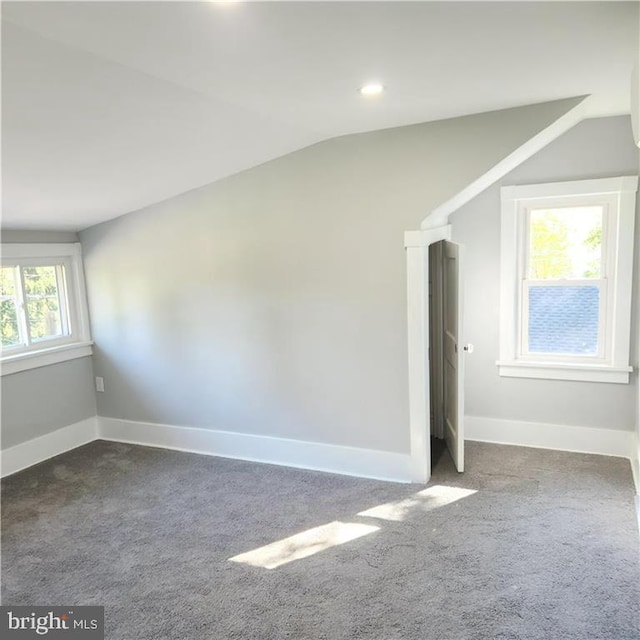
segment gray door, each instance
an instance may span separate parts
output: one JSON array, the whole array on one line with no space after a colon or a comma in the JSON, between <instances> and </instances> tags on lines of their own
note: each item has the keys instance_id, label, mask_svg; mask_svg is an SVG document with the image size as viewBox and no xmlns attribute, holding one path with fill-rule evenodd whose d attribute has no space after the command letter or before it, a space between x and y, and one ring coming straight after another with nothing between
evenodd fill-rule
<instances>
[{"instance_id":1,"label":"gray door","mask_svg":"<svg viewBox=\"0 0 640 640\"><path fill-rule=\"evenodd\" d=\"M463 246L444 240L443 263L443 327L444 373L443 377L444 387L444 436L456 469L460 472L464 472L464 352L461 339L463 311L462 263Z\"/></svg>"}]
</instances>

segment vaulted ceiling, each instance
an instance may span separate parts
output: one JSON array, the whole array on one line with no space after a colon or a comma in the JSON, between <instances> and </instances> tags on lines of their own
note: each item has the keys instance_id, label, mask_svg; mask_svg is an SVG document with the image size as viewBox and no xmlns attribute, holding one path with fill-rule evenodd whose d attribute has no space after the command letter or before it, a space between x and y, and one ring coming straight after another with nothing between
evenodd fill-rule
<instances>
[{"instance_id":1,"label":"vaulted ceiling","mask_svg":"<svg viewBox=\"0 0 640 640\"><path fill-rule=\"evenodd\" d=\"M638 55L638 3L632 2L236 2L2 2L2 80L3 228L81 229L213 181L313 143L337 136L588 94L592 116L629 112L629 74ZM387 86L380 98L362 98L357 88L373 79Z\"/></svg>"}]
</instances>

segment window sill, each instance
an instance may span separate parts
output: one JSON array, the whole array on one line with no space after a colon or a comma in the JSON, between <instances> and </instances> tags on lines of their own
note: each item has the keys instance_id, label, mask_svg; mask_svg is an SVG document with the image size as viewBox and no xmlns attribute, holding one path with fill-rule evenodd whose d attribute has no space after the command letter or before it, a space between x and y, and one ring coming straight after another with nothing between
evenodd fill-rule
<instances>
[{"instance_id":1,"label":"window sill","mask_svg":"<svg viewBox=\"0 0 640 640\"><path fill-rule=\"evenodd\" d=\"M0 375L9 375L35 368L46 366L63 362L74 359L92 355L92 341L84 341L52 347L35 351L5 356L0 359Z\"/></svg>"},{"instance_id":2,"label":"window sill","mask_svg":"<svg viewBox=\"0 0 640 640\"><path fill-rule=\"evenodd\" d=\"M629 375L633 370L631 366L619 367L607 365L527 362L521 361L496 361L500 376L509 377L576 381L600 382L624 384L629 383Z\"/></svg>"}]
</instances>

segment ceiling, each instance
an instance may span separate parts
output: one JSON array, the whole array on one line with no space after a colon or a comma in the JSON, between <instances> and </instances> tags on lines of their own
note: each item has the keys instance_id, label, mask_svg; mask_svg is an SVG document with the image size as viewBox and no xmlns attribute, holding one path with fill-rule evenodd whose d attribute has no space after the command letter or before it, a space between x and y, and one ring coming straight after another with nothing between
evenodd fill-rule
<instances>
[{"instance_id":1,"label":"ceiling","mask_svg":"<svg viewBox=\"0 0 640 640\"><path fill-rule=\"evenodd\" d=\"M629 77L638 52L637 2L516 2L510 3L458 2L20 2L2 2L2 90L3 228L78 230L208 183L321 140L342 135L593 93L590 106L595 116L629 112ZM378 99L362 98L357 87L370 80L381 80L388 90Z\"/></svg>"}]
</instances>

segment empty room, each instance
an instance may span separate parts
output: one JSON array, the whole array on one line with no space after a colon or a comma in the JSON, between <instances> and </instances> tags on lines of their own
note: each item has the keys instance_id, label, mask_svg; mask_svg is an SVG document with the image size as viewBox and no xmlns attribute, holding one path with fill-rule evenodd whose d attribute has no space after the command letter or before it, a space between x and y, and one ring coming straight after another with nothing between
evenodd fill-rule
<instances>
[{"instance_id":1,"label":"empty room","mask_svg":"<svg viewBox=\"0 0 640 640\"><path fill-rule=\"evenodd\" d=\"M0 637L7 638L73 637L118 640L638 640L640 636L640 387L638 381L640 338L640 2L366 2L1 1L2 179L0 294L0 468L2 479Z\"/></svg>"}]
</instances>

